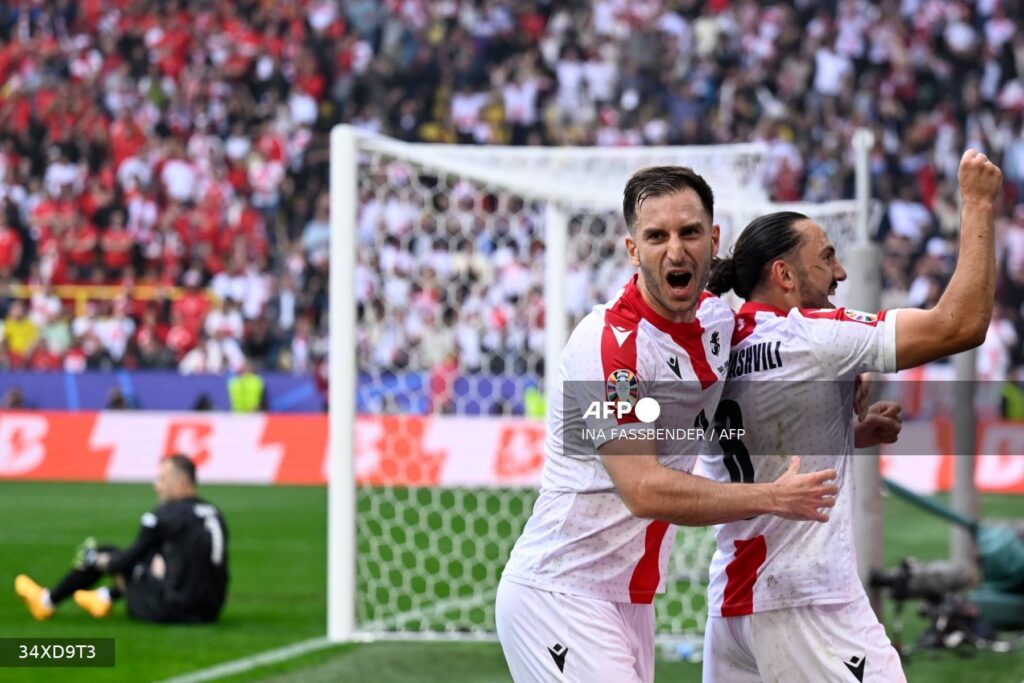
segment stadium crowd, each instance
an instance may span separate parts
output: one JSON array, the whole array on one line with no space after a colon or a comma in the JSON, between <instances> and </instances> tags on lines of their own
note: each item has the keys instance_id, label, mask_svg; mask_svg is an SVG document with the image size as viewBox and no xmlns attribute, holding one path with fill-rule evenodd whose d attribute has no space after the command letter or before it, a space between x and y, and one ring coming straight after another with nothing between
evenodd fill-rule
<instances>
[{"instance_id":1,"label":"stadium crowd","mask_svg":"<svg viewBox=\"0 0 1024 683\"><path fill-rule=\"evenodd\" d=\"M953 269L958 218L954 184L961 149L975 146L1001 164L1007 180L1000 220L999 304L990 339L980 354L984 376L995 380L1021 370L1024 333L1024 46L1024 3L1019 0L851 0L783 2L670 0L387 0L198 3L185 0L33 0L0 7L0 313L4 317L2 365L15 368L178 367L184 372L218 372L243 366L321 373L326 353L328 131L340 120L406 140L525 145L648 145L768 141L767 185L773 199L818 201L853 196L851 135L861 125L876 132L870 172L886 213L878 237L884 253L885 306L929 305ZM357 269L361 370L465 371L538 371L543 329L540 219L529 206L515 223L437 220L443 210L477 210L485 203L473 187L455 187L424 216L424 202L406 193L363 192ZM74 308L51 288L64 283L118 284L124 293ZM604 260L596 252L576 254L569 281L585 283ZM40 285L29 300L13 296L15 282ZM161 294L144 299L132 293L140 284L159 284Z\"/></svg>"}]
</instances>

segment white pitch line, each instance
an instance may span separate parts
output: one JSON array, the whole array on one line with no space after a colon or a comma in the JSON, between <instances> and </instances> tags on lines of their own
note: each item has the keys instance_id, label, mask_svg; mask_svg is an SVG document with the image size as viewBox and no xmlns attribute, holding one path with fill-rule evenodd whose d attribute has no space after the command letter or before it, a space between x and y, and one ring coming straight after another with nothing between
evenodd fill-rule
<instances>
[{"instance_id":1,"label":"white pitch line","mask_svg":"<svg viewBox=\"0 0 1024 683\"><path fill-rule=\"evenodd\" d=\"M260 667L283 661L336 644L331 642L325 637L319 637L276 649L267 651L180 676L164 680L159 683L202 683L224 677L239 674Z\"/></svg>"}]
</instances>

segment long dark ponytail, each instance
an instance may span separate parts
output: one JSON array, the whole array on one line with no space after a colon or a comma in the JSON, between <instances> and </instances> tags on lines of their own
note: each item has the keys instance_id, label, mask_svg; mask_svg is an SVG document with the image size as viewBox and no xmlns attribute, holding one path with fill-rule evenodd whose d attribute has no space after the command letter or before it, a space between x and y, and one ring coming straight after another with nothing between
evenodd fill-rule
<instances>
[{"instance_id":1,"label":"long dark ponytail","mask_svg":"<svg viewBox=\"0 0 1024 683\"><path fill-rule=\"evenodd\" d=\"M748 299L764 274L765 267L797 246L802 238L793 225L799 221L808 219L804 214L788 211L771 213L755 219L744 229L733 248L731 257L714 259L707 289L717 296L731 290L741 298Z\"/></svg>"}]
</instances>

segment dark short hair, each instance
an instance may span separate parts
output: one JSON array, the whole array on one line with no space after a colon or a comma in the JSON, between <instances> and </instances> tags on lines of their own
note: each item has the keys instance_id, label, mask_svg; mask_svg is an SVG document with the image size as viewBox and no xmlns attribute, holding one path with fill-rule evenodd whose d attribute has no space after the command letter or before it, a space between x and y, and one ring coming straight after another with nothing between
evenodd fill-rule
<instances>
[{"instance_id":1,"label":"dark short hair","mask_svg":"<svg viewBox=\"0 0 1024 683\"><path fill-rule=\"evenodd\" d=\"M190 483L196 485L196 470L194 462L186 455L179 453L166 456L165 461L169 462L174 469L186 476Z\"/></svg>"},{"instance_id":2,"label":"dark short hair","mask_svg":"<svg viewBox=\"0 0 1024 683\"><path fill-rule=\"evenodd\" d=\"M634 173L625 186L623 200L623 213L628 229L633 231L639 209L647 198L669 195L689 188L696 192L707 215L709 220L713 221L713 211L714 199L712 189L704 178L688 167L676 166L657 166L642 169Z\"/></svg>"},{"instance_id":3,"label":"dark short hair","mask_svg":"<svg viewBox=\"0 0 1024 683\"><path fill-rule=\"evenodd\" d=\"M765 276L767 266L800 245L802 236L794 227L797 222L809 219L805 214L787 211L769 214L755 219L746 226L733 247L731 257L714 259L707 289L718 296L732 289L740 298L747 299Z\"/></svg>"}]
</instances>

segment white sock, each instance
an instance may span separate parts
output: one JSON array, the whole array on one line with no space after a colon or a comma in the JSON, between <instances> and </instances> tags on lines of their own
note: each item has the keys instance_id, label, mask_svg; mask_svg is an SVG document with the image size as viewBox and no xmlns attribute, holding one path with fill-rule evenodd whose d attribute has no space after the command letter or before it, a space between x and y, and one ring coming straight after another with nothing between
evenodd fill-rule
<instances>
[{"instance_id":1,"label":"white sock","mask_svg":"<svg viewBox=\"0 0 1024 683\"><path fill-rule=\"evenodd\" d=\"M111 602L111 598L110 593L108 587L104 586L96 590L96 594L105 602Z\"/></svg>"},{"instance_id":2,"label":"white sock","mask_svg":"<svg viewBox=\"0 0 1024 683\"><path fill-rule=\"evenodd\" d=\"M50 593L48 589L44 589L41 595L41 602L44 607L50 609L54 607L50 597Z\"/></svg>"}]
</instances>

